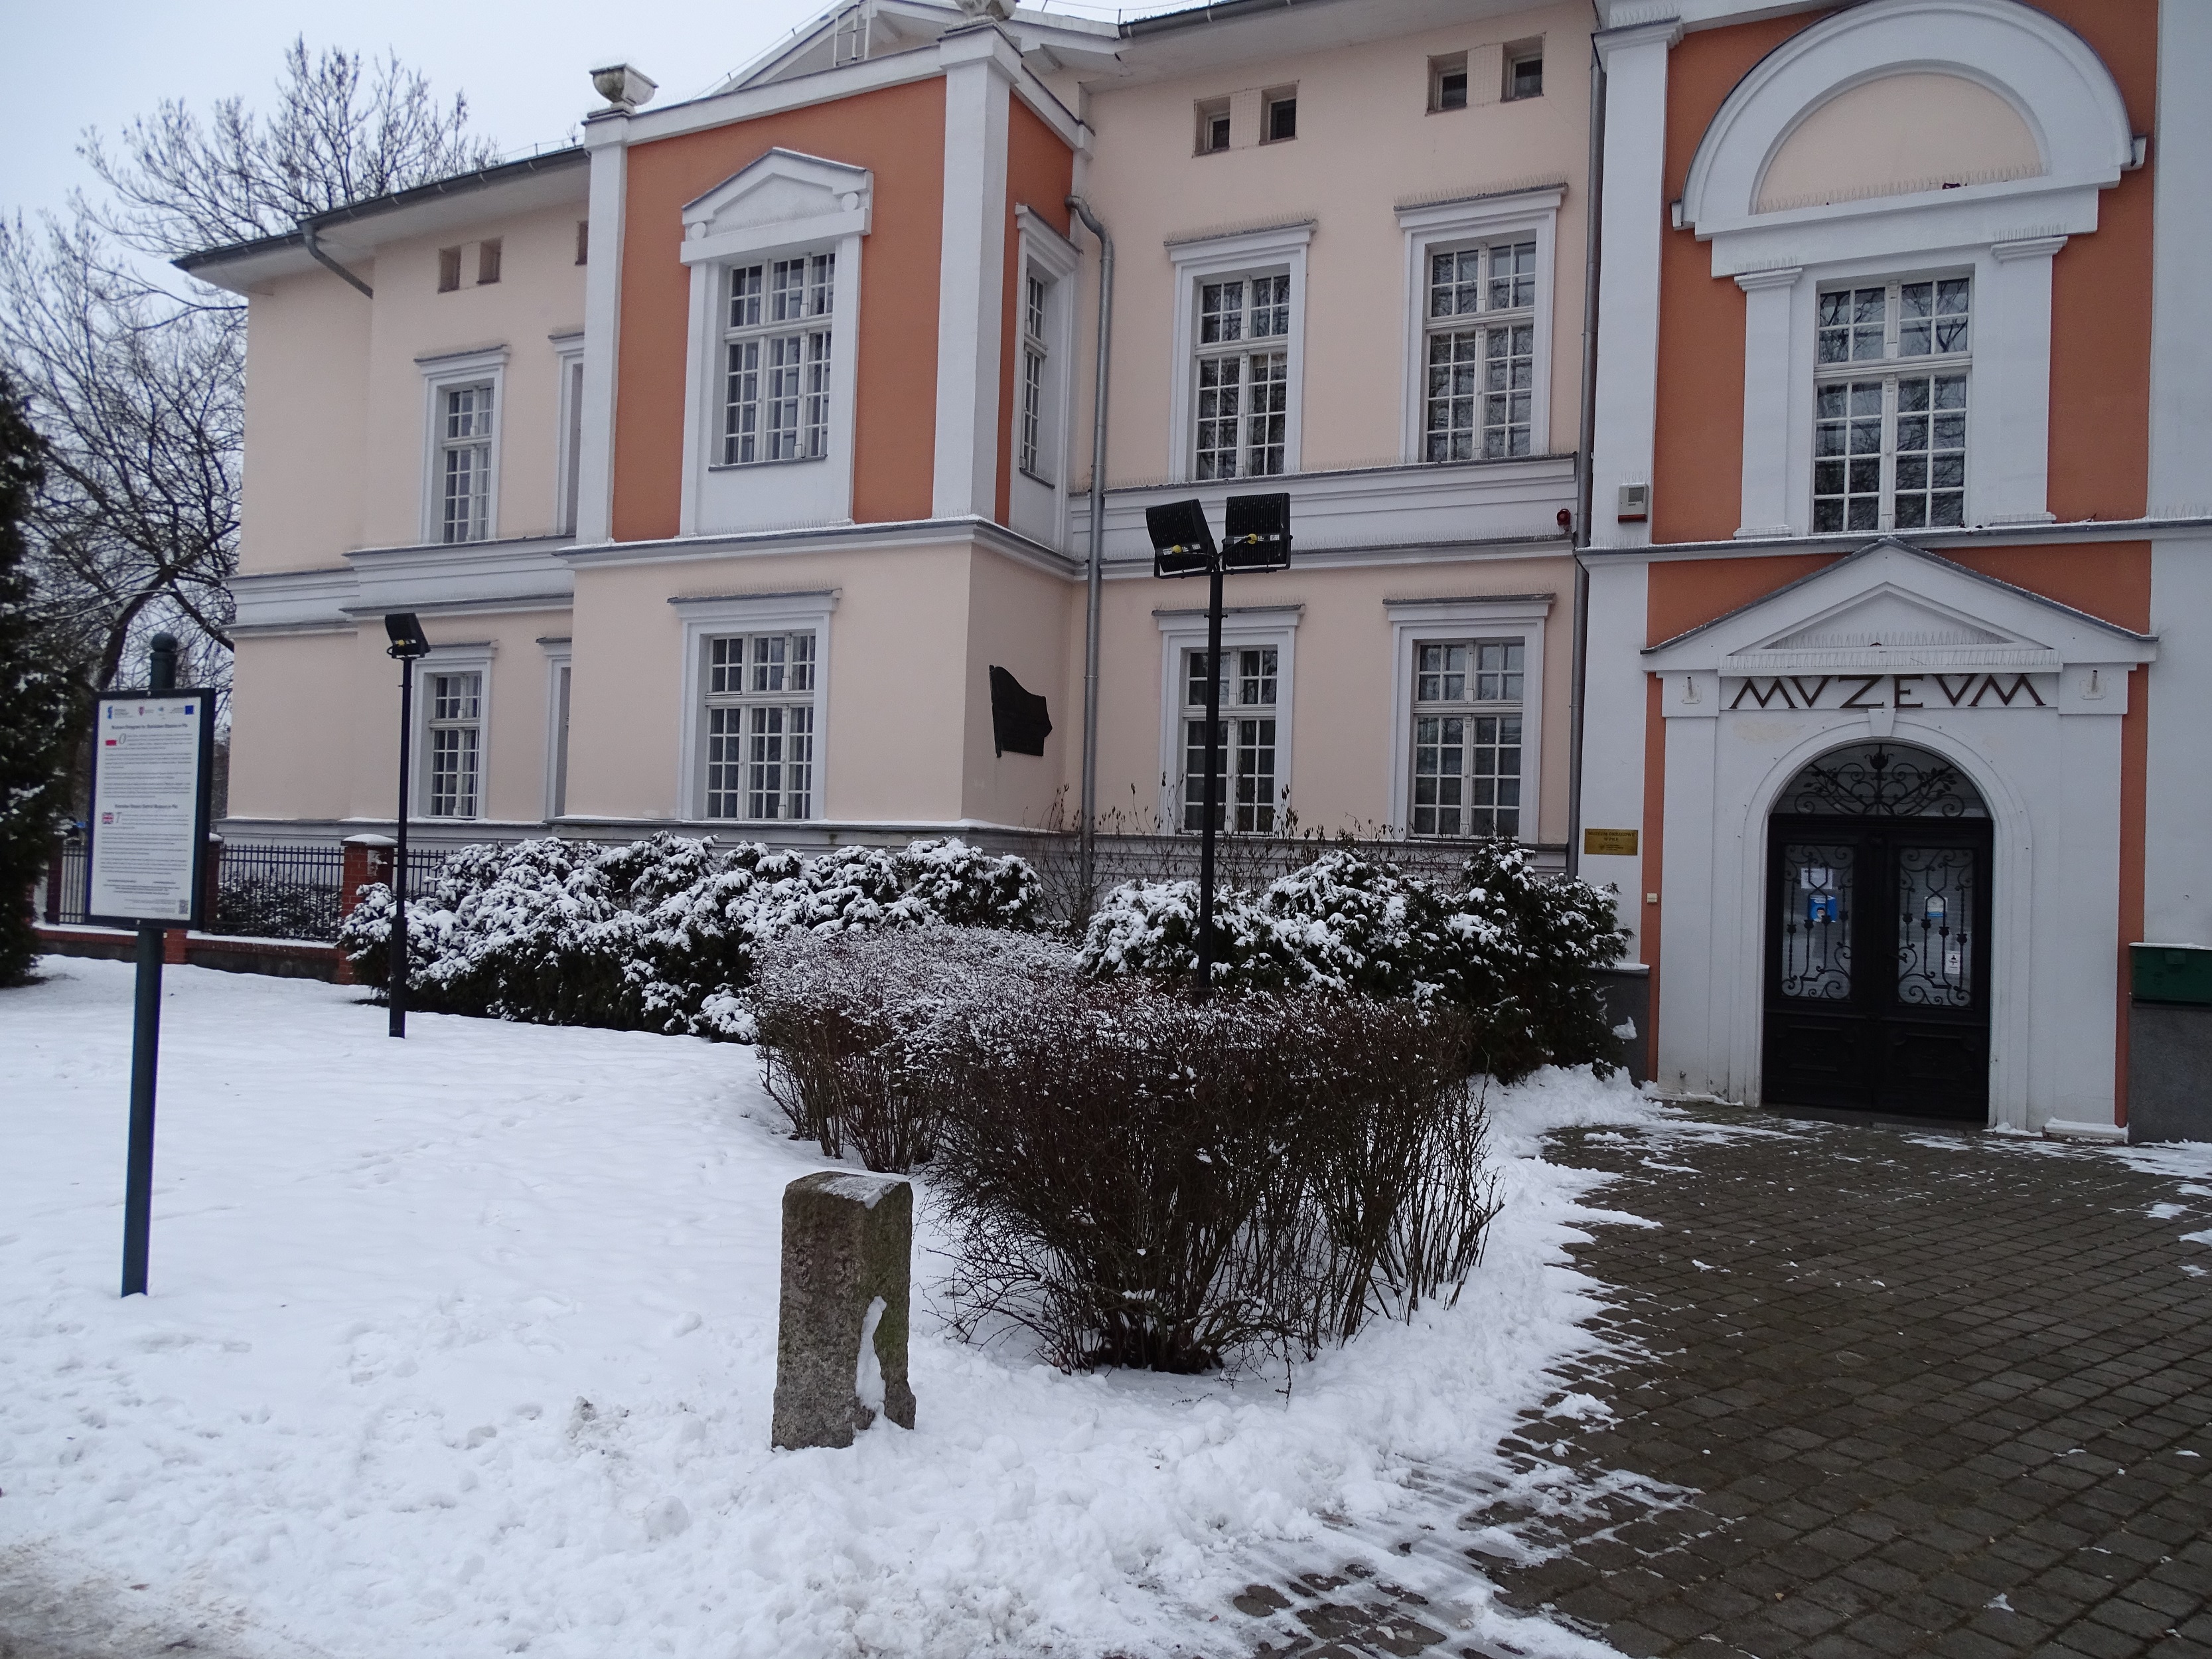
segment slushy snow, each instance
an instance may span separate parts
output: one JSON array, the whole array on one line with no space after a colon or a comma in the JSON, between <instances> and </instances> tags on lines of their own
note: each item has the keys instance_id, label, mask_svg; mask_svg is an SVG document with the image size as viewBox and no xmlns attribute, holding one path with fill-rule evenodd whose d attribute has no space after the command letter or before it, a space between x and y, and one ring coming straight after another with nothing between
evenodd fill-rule
<instances>
[{"instance_id":1,"label":"slushy snow","mask_svg":"<svg viewBox=\"0 0 2212 1659\"><path fill-rule=\"evenodd\" d=\"M1590 1346L1591 1285L1565 1264L1599 1177L1540 1161L1546 1128L1653 1118L1624 1082L1552 1070L1493 1097L1502 1218L1459 1306L1368 1332L1310 1364L1225 1379L1062 1375L1015 1347L969 1348L944 1333L929 1293L945 1267L921 1181L911 1368L918 1428L878 1424L848 1450L770 1453L781 1188L826 1162L785 1137L749 1048L680 1038L416 1015L403 1044L358 990L172 967L166 978L149 1297L118 1299L132 984L128 965L49 958L43 982L0 997L0 1586L34 1579L68 1602L200 1632L203 1646L265 1656L838 1656L1233 1652L1240 1630L1224 1601L1273 1562L1341 1563L1340 1534L1417 1510L1422 1467L1510 1485L1497 1442L1554 1389L1546 1368ZM1516 1639L1530 1652L1605 1653L1569 1632L1528 1624Z\"/></svg>"}]
</instances>

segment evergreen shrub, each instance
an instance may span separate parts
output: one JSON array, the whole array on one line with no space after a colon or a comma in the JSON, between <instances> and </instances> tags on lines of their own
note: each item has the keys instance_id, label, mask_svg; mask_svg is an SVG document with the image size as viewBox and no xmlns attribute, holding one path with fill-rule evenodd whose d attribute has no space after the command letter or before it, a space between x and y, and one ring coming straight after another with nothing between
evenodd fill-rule
<instances>
[{"instance_id":1,"label":"evergreen shrub","mask_svg":"<svg viewBox=\"0 0 2212 1659\"><path fill-rule=\"evenodd\" d=\"M1229 989L1319 990L1447 1004L1462 1010L1469 1067L1510 1082L1545 1064L1594 1064L1608 1075L1619 1052L1603 1011L1595 972L1614 961L1624 944L1609 895L1585 882L1545 880L1522 851L1504 843L1479 845L1452 883L1433 882L1338 850L1258 888L1216 890L1214 985ZM1127 883L1105 894L1094 912L1081 949L1082 972L1096 979L1188 977L1196 971L1197 883L1180 881Z\"/></svg>"},{"instance_id":2,"label":"evergreen shrub","mask_svg":"<svg viewBox=\"0 0 2212 1659\"><path fill-rule=\"evenodd\" d=\"M552 838L460 849L443 863L431 891L408 904L410 999L419 1007L542 1023L587 1025L752 1040L754 1022L744 998L761 945L798 933L824 935L955 924L1021 930L1036 926L1042 894L1033 870L1020 858L988 855L957 840L919 840L902 849L842 848L810 857L750 843L724 849L709 840L665 834L607 848ZM386 886L366 886L339 938L361 981L384 989L393 900Z\"/></svg>"}]
</instances>

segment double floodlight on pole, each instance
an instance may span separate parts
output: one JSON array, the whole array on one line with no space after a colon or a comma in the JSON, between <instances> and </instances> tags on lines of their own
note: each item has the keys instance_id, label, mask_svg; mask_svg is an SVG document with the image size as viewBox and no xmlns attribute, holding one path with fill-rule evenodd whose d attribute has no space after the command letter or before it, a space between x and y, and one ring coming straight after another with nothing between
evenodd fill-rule
<instances>
[{"instance_id":1,"label":"double floodlight on pole","mask_svg":"<svg viewBox=\"0 0 2212 1659\"><path fill-rule=\"evenodd\" d=\"M1146 509L1147 531L1153 546L1155 577L1209 577L1205 748L1197 954L1197 991L1201 997L1208 993L1213 958L1212 914L1218 820L1222 814L1220 693L1224 574L1284 570L1289 566L1291 544L1288 493L1231 497L1226 500L1223 541L1217 546L1200 502L1192 499Z\"/></svg>"},{"instance_id":2,"label":"double floodlight on pole","mask_svg":"<svg viewBox=\"0 0 2212 1659\"><path fill-rule=\"evenodd\" d=\"M409 961L406 917L407 831L409 820L413 671L416 663L431 649L415 613L388 613L384 619L390 641L386 653L402 666L398 793L392 887L394 906L389 950L388 984L389 1035L404 1038Z\"/></svg>"}]
</instances>

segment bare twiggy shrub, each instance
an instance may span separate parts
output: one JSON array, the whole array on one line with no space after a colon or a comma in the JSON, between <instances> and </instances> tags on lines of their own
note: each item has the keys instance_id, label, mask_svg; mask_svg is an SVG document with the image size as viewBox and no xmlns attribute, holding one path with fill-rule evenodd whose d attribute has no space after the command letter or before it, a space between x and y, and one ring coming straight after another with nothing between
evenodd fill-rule
<instances>
[{"instance_id":1,"label":"bare twiggy shrub","mask_svg":"<svg viewBox=\"0 0 2212 1659\"><path fill-rule=\"evenodd\" d=\"M1492 1207L1481 1178L1482 1113L1465 1080L1462 1017L1454 1011L1332 994L1227 996L1204 1004L1140 982L1068 983L1048 1000L993 1000L950 1033L938 1070L945 1099L930 1179L957 1235L951 1299L956 1328L972 1335L1002 1320L1029 1330L1054 1363L1074 1369L1109 1363L1192 1373L1258 1353L1284 1357L1348 1339L1372 1315L1408 1315L1426 1299L1452 1296L1476 1261Z\"/></svg>"},{"instance_id":2,"label":"bare twiggy shrub","mask_svg":"<svg viewBox=\"0 0 2212 1659\"><path fill-rule=\"evenodd\" d=\"M905 1172L929 1158L946 1089L946 1050L969 1020L989 1003L1048 1002L1050 983L1065 983L1073 973L1073 951L1042 937L984 928L938 925L887 934L795 935L760 947L752 1002L767 1091L791 1119L794 1138L816 1139L827 1156L842 1156L848 1145L871 1170Z\"/></svg>"}]
</instances>

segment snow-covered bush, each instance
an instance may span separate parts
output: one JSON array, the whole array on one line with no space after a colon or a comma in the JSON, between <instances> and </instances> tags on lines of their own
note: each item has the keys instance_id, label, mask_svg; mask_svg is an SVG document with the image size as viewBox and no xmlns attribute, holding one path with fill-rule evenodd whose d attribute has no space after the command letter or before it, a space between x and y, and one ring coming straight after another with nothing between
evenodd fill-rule
<instances>
[{"instance_id":1,"label":"snow-covered bush","mask_svg":"<svg viewBox=\"0 0 2212 1659\"><path fill-rule=\"evenodd\" d=\"M872 1171L906 1171L928 1158L935 1140L948 1044L981 1009L996 1004L1046 1000L1073 980L1073 949L1036 936L985 928L939 926L891 933L798 934L761 947L751 1002L768 1091L790 1118L795 1138L816 1139L827 1156L842 1156L848 1145Z\"/></svg>"},{"instance_id":2,"label":"snow-covered bush","mask_svg":"<svg viewBox=\"0 0 2212 1659\"><path fill-rule=\"evenodd\" d=\"M930 1183L956 1235L949 1300L956 1327L974 1336L1004 1320L1032 1332L1048 1359L1072 1369L1110 1363L1185 1373L1348 1340L1370 1316L1411 1314L1425 1298L1453 1297L1476 1262L1492 1208L1481 1177L1482 1111L1463 1073L1466 1016L1447 1005L1321 992L1224 994L1202 1003L1142 979L1060 983L1049 993L977 997L937 1037L924 1076L942 1093Z\"/></svg>"},{"instance_id":3,"label":"snow-covered bush","mask_svg":"<svg viewBox=\"0 0 2212 1659\"><path fill-rule=\"evenodd\" d=\"M1517 847L1485 845L1466 861L1457 884L1437 884L1337 850L1254 891L1228 887L1216 891L1214 983L1272 990L1313 988L1454 1004L1471 1015L1472 1064L1509 1081L1547 1063L1609 1066L1616 1049L1603 1014L1594 972L1615 960L1624 938L1614 927L1610 898L1584 882L1545 881ZM1082 949L1082 971L1095 978L1185 976L1196 969L1196 882L1129 882L1107 894L1093 914Z\"/></svg>"},{"instance_id":4,"label":"snow-covered bush","mask_svg":"<svg viewBox=\"0 0 2212 1659\"><path fill-rule=\"evenodd\" d=\"M750 1040L750 1022L738 993L751 982L758 947L795 933L827 934L984 921L1006 930L1036 926L1042 889L1024 861L982 853L957 841L918 841L903 849L844 848L811 857L750 844L722 850L710 840L663 834L611 849L551 838L461 849L446 860L431 890L408 905L411 996L419 1006L544 1023L593 1025ZM362 982L384 987L392 900L387 887L372 884L343 927L340 942Z\"/></svg>"}]
</instances>

